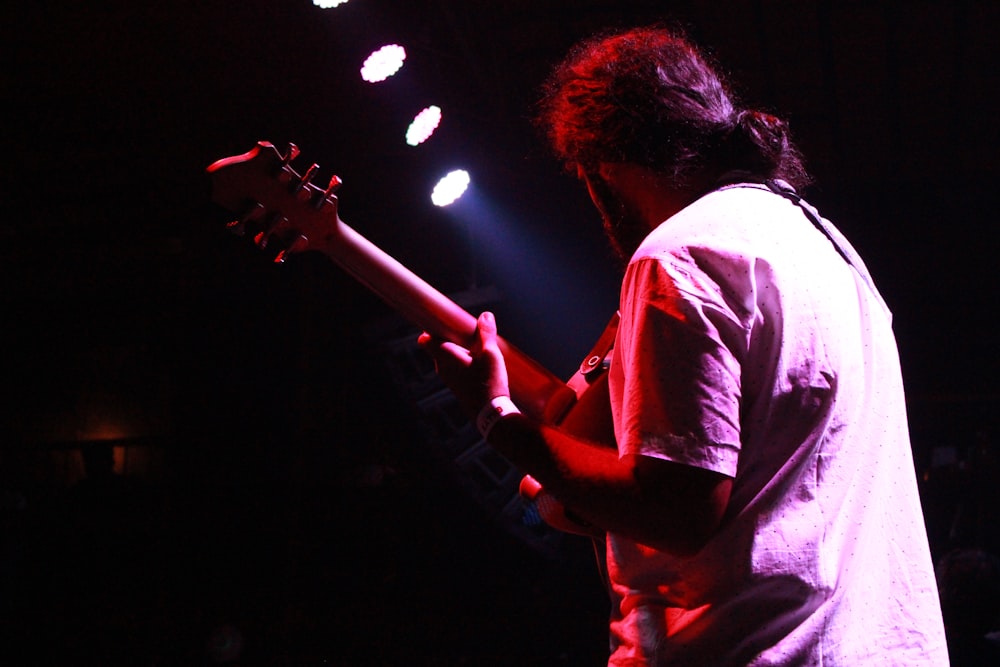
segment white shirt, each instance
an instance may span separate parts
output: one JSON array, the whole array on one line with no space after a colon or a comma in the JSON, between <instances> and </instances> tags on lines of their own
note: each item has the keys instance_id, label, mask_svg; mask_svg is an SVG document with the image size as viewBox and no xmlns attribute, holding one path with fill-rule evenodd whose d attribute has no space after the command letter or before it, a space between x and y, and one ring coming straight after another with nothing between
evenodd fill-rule
<instances>
[{"instance_id":1,"label":"white shirt","mask_svg":"<svg viewBox=\"0 0 1000 667\"><path fill-rule=\"evenodd\" d=\"M889 314L877 296L794 203L759 185L727 187L701 198L653 230L632 258L622 284L620 323L608 382L620 455L641 454L717 471L735 479L722 528L699 554L683 560L609 533L607 555L613 597L611 665L820 665L824 667L872 665L948 665L946 644L910 447L900 366Z\"/></svg>"}]
</instances>

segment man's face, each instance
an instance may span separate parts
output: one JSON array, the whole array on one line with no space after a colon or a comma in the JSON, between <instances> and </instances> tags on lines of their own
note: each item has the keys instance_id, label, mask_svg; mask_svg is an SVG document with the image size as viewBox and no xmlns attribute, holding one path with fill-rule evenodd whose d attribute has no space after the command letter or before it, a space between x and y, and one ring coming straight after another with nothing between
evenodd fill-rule
<instances>
[{"instance_id":1,"label":"man's face","mask_svg":"<svg viewBox=\"0 0 1000 667\"><path fill-rule=\"evenodd\" d=\"M605 233L614 251L623 262L627 262L649 231L637 210L621 197L611 184L597 172L586 172L581 171L580 175L587 187L592 200L601 215Z\"/></svg>"}]
</instances>

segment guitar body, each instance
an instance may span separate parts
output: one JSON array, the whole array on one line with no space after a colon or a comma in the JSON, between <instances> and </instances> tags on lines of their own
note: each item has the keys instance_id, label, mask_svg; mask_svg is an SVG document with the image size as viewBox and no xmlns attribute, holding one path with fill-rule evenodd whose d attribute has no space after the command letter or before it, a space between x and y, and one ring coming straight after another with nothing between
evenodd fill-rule
<instances>
[{"instance_id":1,"label":"guitar body","mask_svg":"<svg viewBox=\"0 0 1000 667\"><path fill-rule=\"evenodd\" d=\"M618 323L618 314L615 313L590 353L567 383L574 390L577 399L557 424L561 430L581 439L613 447L616 441L610 403L607 369L609 365ZM519 489L522 496L534 502L540 514L547 524L563 531L603 539L604 534L568 510L559 502L547 494L542 486L528 474L522 480Z\"/></svg>"},{"instance_id":2,"label":"guitar body","mask_svg":"<svg viewBox=\"0 0 1000 667\"><path fill-rule=\"evenodd\" d=\"M318 249L417 326L437 336L468 347L475 332L476 318L418 277L343 222L338 216L336 191L341 181L335 175L324 189L311 184L318 167L315 163L301 176L289 164L299 153L293 144L283 156L272 143L259 142L250 152L216 161L207 168L213 186L212 200L240 216L228 225L235 234L250 236L259 247L276 249L275 261L282 262L289 254ZM523 412L543 422L564 428L578 437L613 446L614 439L607 388L606 361L612 345L617 324L616 315L579 371L565 383L501 337L500 346L507 366L513 400ZM521 484L522 495L535 501L544 520L557 529L591 535L595 533L587 525L574 519L529 476Z\"/></svg>"}]
</instances>

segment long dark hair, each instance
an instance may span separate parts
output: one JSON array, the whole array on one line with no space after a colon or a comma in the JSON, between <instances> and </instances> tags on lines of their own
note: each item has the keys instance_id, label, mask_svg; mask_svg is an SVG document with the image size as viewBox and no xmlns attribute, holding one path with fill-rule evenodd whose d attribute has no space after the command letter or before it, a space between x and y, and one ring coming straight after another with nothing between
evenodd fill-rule
<instances>
[{"instance_id":1,"label":"long dark hair","mask_svg":"<svg viewBox=\"0 0 1000 667\"><path fill-rule=\"evenodd\" d=\"M742 171L764 178L781 178L799 189L810 182L801 154L793 143L786 122L762 111L741 108L733 93L711 62L678 30L658 25L593 36L574 47L543 85L536 122L549 141L557 157L574 173L579 167L591 172L599 162L632 162L669 176L683 188L696 173Z\"/></svg>"}]
</instances>

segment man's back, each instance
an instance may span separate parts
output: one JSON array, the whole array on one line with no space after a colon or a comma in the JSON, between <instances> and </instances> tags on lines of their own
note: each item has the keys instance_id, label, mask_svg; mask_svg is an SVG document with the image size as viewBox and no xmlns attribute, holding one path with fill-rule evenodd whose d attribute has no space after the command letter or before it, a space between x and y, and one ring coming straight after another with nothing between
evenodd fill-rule
<instances>
[{"instance_id":1,"label":"man's back","mask_svg":"<svg viewBox=\"0 0 1000 667\"><path fill-rule=\"evenodd\" d=\"M705 196L657 228L639 248L622 285L622 320L610 382L621 453L640 453L711 469L735 478L723 528L696 557L681 560L609 535L609 565L623 613L612 622L613 639L621 643L611 662L624 664L637 637L663 635L659 646L646 648L653 664L859 665L885 661L890 654L900 664L947 664L943 631L908 439L902 382L890 319L880 299L792 202L760 186L734 187Z\"/></svg>"}]
</instances>

